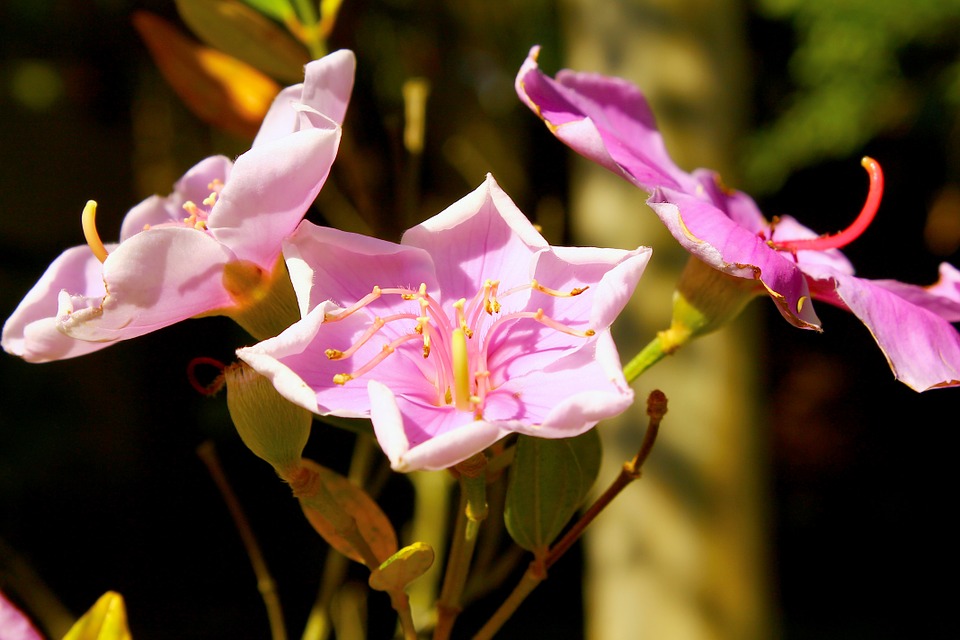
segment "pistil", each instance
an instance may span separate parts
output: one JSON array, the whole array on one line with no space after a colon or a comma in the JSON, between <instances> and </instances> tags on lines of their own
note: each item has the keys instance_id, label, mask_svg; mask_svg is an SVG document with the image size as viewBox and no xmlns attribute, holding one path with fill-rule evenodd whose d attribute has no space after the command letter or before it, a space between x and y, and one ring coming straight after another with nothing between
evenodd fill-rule
<instances>
[{"instance_id":1,"label":"pistil","mask_svg":"<svg viewBox=\"0 0 960 640\"><path fill-rule=\"evenodd\" d=\"M89 199L84 208L82 214L82 229L87 243L96 258L102 263L107 259L108 253L97 231L95 222L97 202Z\"/></svg>"},{"instance_id":2,"label":"pistil","mask_svg":"<svg viewBox=\"0 0 960 640\"><path fill-rule=\"evenodd\" d=\"M775 249L795 253L801 250L824 251L830 249L840 248L849 244L861 235L869 226L875 217L881 201L884 182L882 170L878 162L870 157L864 157L860 163L869 173L870 185L868 195L860 213L854 222L846 229L838 233L825 235L816 238L780 241L768 241L769 245Z\"/></svg>"}]
</instances>

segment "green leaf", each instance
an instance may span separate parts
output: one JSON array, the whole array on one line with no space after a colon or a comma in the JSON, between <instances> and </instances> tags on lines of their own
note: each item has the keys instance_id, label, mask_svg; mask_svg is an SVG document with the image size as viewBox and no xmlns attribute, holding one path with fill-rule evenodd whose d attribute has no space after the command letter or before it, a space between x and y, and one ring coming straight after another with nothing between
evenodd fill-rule
<instances>
[{"instance_id":1,"label":"green leaf","mask_svg":"<svg viewBox=\"0 0 960 640\"><path fill-rule=\"evenodd\" d=\"M110 591L101 596L98 600L71 628L62 640L130 640L131 636L128 626L123 598L118 593Z\"/></svg>"},{"instance_id":2,"label":"green leaf","mask_svg":"<svg viewBox=\"0 0 960 640\"><path fill-rule=\"evenodd\" d=\"M517 443L515 459L511 467L504 516L507 530L519 546L535 553L544 552L559 534L583 501L598 475L601 461L600 437L593 428L580 436L566 439L548 439L520 436Z\"/></svg>"},{"instance_id":3,"label":"green leaf","mask_svg":"<svg viewBox=\"0 0 960 640\"><path fill-rule=\"evenodd\" d=\"M369 584L372 589L380 591L402 591L412 582L426 572L433 564L435 555L433 549L427 544L420 542L416 542L398 551L370 573Z\"/></svg>"},{"instance_id":4,"label":"green leaf","mask_svg":"<svg viewBox=\"0 0 960 640\"><path fill-rule=\"evenodd\" d=\"M303 466L318 475L318 481L321 486L317 494L327 496L334 501L327 513L344 513L355 520L360 535L367 543L379 562L383 562L397 551L398 545L396 534L386 515L367 493L344 477L308 459L302 459ZM320 509L309 507L301 497L301 505L308 520L315 530L335 549L353 560L363 563L363 559L343 533L341 524L324 515Z\"/></svg>"},{"instance_id":5,"label":"green leaf","mask_svg":"<svg viewBox=\"0 0 960 640\"><path fill-rule=\"evenodd\" d=\"M176 0L177 8L183 20L198 37L209 45L251 65L274 78L291 83L303 81L303 67L310 59L304 47L276 24L238 0Z\"/></svg>"}]
</instances>

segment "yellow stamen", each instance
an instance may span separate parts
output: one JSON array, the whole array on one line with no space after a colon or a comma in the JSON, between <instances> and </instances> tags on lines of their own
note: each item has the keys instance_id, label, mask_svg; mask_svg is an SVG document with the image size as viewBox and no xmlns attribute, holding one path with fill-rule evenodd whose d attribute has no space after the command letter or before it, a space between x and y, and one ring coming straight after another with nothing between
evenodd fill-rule
<instances>
[{"instance_id":1,"label":"yellow stamen","mask_svg":"<svg viewBox=\"0 0 960 640\"><path fill-rule=\"evenodd\" d=\"M103 243L100 238L96 228L95 221L97 203L93 200L89 200L84 207L82 214L82 229L87 243L96 258L102 263L107 259L108 253Z\"/></svg>"},{"instance_id":2,"label":"yellow stamen","mask_svg":"<svg viewBox=\"0 0 960 640\"><path fill-rule=\"evenodd\" d=\"M572 289L568 292L564 292L547 287L544 286L535 279L531 280L531 287L543 293L556 297L574 297L586 291L589 287L577 287Z\"/></svg>"},{"instance_id":3,"label":"yellow stamen","mask_svg":"<svg viewBox=\"0 0 960 640\"><path fill-rule=\"evenodd\" d=\"M468 352L465 333L462 329L458 328L452 331L452 360L454 380L454 393L455 405L458 410L465 411L473 410L470 400L471 392Z\"/></svg>"}]
</instances>

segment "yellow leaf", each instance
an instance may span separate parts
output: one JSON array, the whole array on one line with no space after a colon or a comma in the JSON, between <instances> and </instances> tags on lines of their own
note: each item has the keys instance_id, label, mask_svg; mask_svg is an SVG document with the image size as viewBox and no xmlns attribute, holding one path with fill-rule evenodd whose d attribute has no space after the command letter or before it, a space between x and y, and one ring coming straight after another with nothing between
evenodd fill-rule
<instances>
[{"instance_id":1,"label":"yellow leaf","mask_svg":"<svg viewBox=\"0 0 960 640\"><path fill-rule=\"evenodd\" d=\"M193 41L164 19L143 10L133 13L133 22L164 77L190 110L200 119L220 129L242 137L253 138L280 87L276 82L246 63L221 52Z\"/></svg>"},{"instance_id":2,"label":"yellow leaf","mask_svg":"<svg viewBox=\"0 0 960 640\"><path fill-rule=\"evenodd\" d=\"M182 19L199 38L211 46L250 64L274 78L291 83L303 80L303 67L310 60L304 47L273 22L238 0L176 0L177 8Z\"/></svg>"}]
</instances>

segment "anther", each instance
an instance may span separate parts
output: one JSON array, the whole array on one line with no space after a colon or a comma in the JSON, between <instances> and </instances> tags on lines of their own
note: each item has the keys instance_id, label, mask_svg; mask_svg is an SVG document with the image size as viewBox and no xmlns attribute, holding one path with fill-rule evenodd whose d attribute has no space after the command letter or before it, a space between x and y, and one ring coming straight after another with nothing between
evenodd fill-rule
<instances>
[{"instance_id":1,"label":"anther","mask_svg":"<svg viewBox=\"0 0 960 640\"><path fill-rule=\"evenodd\" d=\"M846 246L862 234L872 222L877 212L881 201L884 183L882 169L877 161L869 157L864 157L861 162L862 166L866 169L869 175L870 185L867 198L856 220L846 229L835 234L824 235L816 238L781 241L769 241L768 243L773 249L794 252L801 250L813 250L822 251Z\"/></svg>"},{"instance_id":2,"label":"anther","mask_svg":"<svg viewBox=\"0 0 960 640\"><path fill-rule=\"evenodd\" d=\"M96 228L95 221L97 203L93 200L89 200L84 207L81 220L83 233L87 243L96 258L103 263L108 256L106 249L100 238Z\"/></svg>"}]
</instances>

